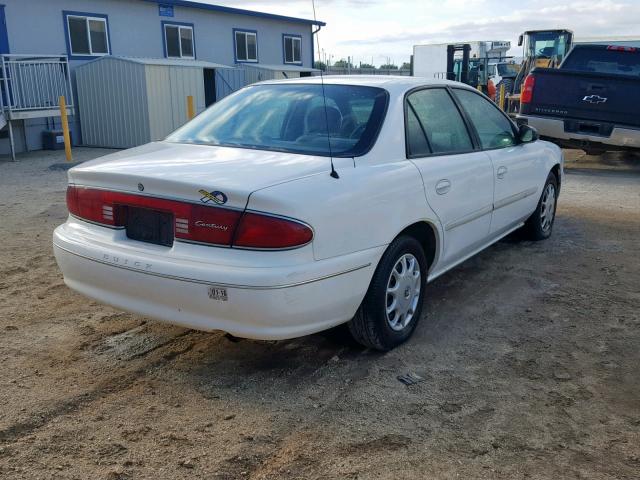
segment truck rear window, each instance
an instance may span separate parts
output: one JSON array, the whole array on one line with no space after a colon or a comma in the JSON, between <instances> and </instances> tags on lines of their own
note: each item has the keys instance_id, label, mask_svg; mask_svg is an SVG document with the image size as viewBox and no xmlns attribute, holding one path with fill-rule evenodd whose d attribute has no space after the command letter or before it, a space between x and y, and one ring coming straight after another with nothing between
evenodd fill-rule
<instances>
[{"instance_id":1,"label":"truck rear window","mask_svg":"<svg viewBox=\"0 0 640 480\"><path fill-rule=\"evenodd\" d=\"M574 70L607 74L614 74L640 77L640 50L630 51L610 50L605 48L599 49L593 48L575 48L566 59L562 66L563 69Z\"/></svg>"}]
</instances>

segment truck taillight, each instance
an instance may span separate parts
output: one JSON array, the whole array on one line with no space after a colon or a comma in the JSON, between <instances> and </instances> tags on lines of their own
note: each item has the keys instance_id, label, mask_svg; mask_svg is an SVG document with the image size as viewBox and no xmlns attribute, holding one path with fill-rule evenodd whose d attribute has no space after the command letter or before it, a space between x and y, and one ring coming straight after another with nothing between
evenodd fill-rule
<instances>
[{"instance_id":1,"label":"truck taillight","mask_svg":"<svg viewBox=\"0 0 640 480\"><path fill-rule=\"evenodd\" d=\"M532 75L528 75L525 79L521 92L520 100L521 104L526 104L531 103L533 96L534 89L535 85L535 77Z\"/></svg>"},{"instance_id":2,"label":"truck taillight","mask_svg":"<svg viewBox=\"0 0 640 480\"><path fill-rule=\"evenodd\" d=\"M314 235L312 229L305 224L295 220L254 212L243 212L239 210L127 193L70 185L67 190L67 204L70 214L80 219L112 228L121 228L127 226L127 212L129 207L143 208L172 214L174 223L174 236L178 240L194 243L257 249L285 249L298 247L309 243Z\"/></svg>"},{"instance_id":3,"label":"truck taillight","mask_svg":"<svg viewBox=\"0 0 640 480\"><path fill-rule=\"evenodd\" d=\"M607 45L607 50L613 51L632 52L636 52L638 49L635 47L622 46L614 45L609 45L608 47Z\"/></svg>"}]
</instances>

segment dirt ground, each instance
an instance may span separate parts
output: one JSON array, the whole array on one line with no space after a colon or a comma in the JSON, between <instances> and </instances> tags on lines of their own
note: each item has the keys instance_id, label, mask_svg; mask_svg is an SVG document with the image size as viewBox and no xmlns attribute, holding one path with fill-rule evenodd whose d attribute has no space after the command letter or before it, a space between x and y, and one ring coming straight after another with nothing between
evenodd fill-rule
<instances>
[{"instance_id":1,"label":"dirt ground","mask_svg":"<svg viewBox=\"0 0 640 480\"><path fill-rule=\"evenodd\" d=\"M61 153L40 153L21 156L19 163L0 162L0 478L5 479L346 479L542 479L631 479L640 477L640 159L614 155L596 159L568 151L572 167L563 186L554 235L540 244L509 237L430 284L422 320L412 340L386 355L361 349L346 341L340 329L300 339L279 342L233 341L222 334L185 330L105 307L73 293L64 285L51 251L51 230L65 220L65 172L48 168L63 159ZM104 155L104 150L75 149L77 160ZM411 372L424 380L407 387L396 378Z\"/></svg>"}]
</instances>

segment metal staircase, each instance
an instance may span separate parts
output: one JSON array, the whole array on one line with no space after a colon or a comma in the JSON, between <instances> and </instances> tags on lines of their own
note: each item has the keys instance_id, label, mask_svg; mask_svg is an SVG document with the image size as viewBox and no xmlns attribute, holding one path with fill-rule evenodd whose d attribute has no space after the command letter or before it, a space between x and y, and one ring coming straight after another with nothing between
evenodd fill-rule
<instances>
[{"instance_id":1,"label":"metal staircase","mask_svg":"<svg viewBox=\"0 0 640 480\"><path fill-rule=\"evenodd\" d=\"M15 147L13 129L13 122L26 120L35 118L60 117L59 98L65 96L68 115L74 115L74 105L70 71L67 56L2 54L0 58L0 115L0 128L8 127L12 158L15 162Z\"/></svg>"}]
</instances>

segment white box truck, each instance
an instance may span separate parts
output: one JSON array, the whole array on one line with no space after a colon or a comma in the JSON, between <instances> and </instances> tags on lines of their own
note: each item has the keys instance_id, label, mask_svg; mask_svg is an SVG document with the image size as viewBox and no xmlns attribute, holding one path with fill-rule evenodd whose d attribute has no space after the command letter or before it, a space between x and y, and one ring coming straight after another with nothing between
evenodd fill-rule
<instances>
[{"instance_id":1,"label":"white box truck","mask_svg":"<svg viewBox=\"0 0 640 480\"><path fill-rule=\"evenodd\" d=\"M448 43L420 45L415 45L413 49L413 75L429 78L446 78L447 68L448 47L451 45L459 46L464 45L469 45L469 59L473 64L473 60L484 59L485 64L495 64L506 58L506 54L511 47L510 41L472 41L468 42ZM455 53L456 60L462 58L462 49Z\"/></svg>"}]
</instances>

